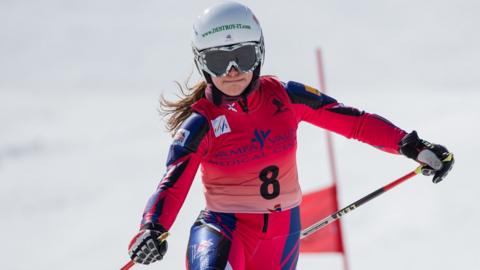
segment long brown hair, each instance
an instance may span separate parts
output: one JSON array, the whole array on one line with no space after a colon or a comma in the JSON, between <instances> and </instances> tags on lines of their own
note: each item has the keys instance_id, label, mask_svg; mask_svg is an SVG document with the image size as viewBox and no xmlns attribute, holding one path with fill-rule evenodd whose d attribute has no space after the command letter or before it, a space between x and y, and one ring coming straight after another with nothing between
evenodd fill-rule
<instances>
[{"instance_id":1,"label":"long brown hair","mask_svg":"<svg viewBox=\"0 0 480 270\"><path fill-rule=\"evenodd\" d=\"M181 125L192 113L191 105L205 96L205 91L207 84L205 81L201 81L190 87L185 83L183 87L179 82L175 82L178 87L180 91L179 100L173 101L167 100L162 94L159 101L160 105L159 111L162 116L166 119L166 129L173 134L178 130Z\"/></svg>"}]
</instances>

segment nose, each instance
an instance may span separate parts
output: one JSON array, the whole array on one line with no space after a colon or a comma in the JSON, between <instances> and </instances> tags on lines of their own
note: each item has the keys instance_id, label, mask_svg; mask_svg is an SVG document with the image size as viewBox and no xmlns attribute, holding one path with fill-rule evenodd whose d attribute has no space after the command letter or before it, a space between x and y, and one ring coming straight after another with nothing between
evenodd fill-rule
<instances>
[{"instance_id":1,"label":"nose","mask_svg":"<svg viewBox=\"0 0 480 270\"><path fill-rule=\"evenodd\" d=\"M229 71L228 70L227 76L233 77L237 76L240 72L239 73L238 69L233 66L232 66Z\"/></svg>"}]
</instances>

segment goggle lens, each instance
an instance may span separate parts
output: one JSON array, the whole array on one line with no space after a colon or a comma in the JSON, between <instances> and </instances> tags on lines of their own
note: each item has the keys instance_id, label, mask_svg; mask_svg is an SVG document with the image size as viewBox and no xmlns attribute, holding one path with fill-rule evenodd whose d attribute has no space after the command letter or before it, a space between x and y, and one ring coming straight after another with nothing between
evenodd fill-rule
<instances>
[{"instance_id":1,"label":"goggle lens","mask_svg":"<svg viewBox=\"0 0 480 270\"><path fill-rule=\"evenodd\" d=\"M204 63L210 72L217 76L221 76L226 75L233 65L242 72L247 72L252 70L259 62L257 55L257 46L252 44L250 45L244 45L234 49L230 50L227 48L218 48L210 50L203 52L204 56Z\"/></svg>"}]
</instances>

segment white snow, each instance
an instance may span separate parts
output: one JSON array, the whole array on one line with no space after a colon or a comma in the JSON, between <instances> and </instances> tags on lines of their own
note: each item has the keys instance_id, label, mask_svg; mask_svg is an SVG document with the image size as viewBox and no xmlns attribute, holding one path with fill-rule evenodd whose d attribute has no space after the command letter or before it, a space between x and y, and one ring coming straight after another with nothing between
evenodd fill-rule
<instances>
[{"instance_id":1,"label":"white snow","mask_svg":"<svg viewBox=\"0 0 480 270\"><path fill-rule=\"evenodd\" d=\"M106 1L80 0L10 1L0 1L0 229L2 269L20 270L35 269L118 269L128 260L127 244L136 231L144 205L163 174L170 139L157 112L159 95L175 98L176 88L174 81L182 82L194 71L190 46L191 23L200 12L215 1ZM264 29L267 53L263 73L318 86L314 49L319 45L323 50L329 94L346 104L380 114L408 131L416 129L423 138L446 145L455 153L457 161L451 175L442 183L434 185L429 178L418 176L370 202L343 218L343 228L351 269L436 269L480 269L478 192L480 185L474 163L480 150L478 139L480 112L479 106L480 20L480 3L474 0L400 1L244 1L257 15ZM366 145L335 135L341 205L346 205L415 168L415 163L400 156L389 155ZM305 124L300 127L298 158L301 181L305 191L328 185L329 177L323 130ZM189 228L204 203L200 184L197 178L171 232L168 254L163 261L152 266L137 266L133 269L183 269ZM341 269L341 258L337 255L301 255L298 269ZM199 78L194 73L191 83Z\"/></svg>"}]
</instances>

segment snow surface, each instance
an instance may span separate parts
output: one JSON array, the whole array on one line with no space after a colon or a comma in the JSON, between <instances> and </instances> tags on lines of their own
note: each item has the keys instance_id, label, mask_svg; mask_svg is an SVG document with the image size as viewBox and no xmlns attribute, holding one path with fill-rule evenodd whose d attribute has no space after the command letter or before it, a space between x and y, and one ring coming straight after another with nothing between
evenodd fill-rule
<instances>
[{"instance_id":1,"label":"snow surface","mask_svg":"<svg viewBox=\"0 0 480 270\"><path fill-rule=\"evenodd\" d=\"M182 82L194 71L190 46L191 23L200 12L215 1L119 1L69 0L19 1L5 0L0 2L0 227L2 269L14 270L41 269L119 269L128 259L126 251L129 240L136 231L144 205L163 174L170 139L157 112L159 95L174 97L176 90L174 80ZM324 51L327 84L330 95L345 103L382 115L408 131L416 129L423 138L446 145L455 153L457 162L450 176L436 186L428 178L419 176L363 206L342 219L351 269L458 269L471 270L480 269L480 212L477 208L480 182L474 169L480 149L478 139L480 112L479 106L480 20L480 2L475 0L397 1L374 0L356 1L243 1L257 13L264 30L267 54L263 74L276 74L283 80L294 80L318 86L314 49L319 45ZM334 135L339 172L340 205L346 205L409 171L417 165L413 162ZM300 127L298 158L302 187L307 191L328 185L329 177L323 131L305 124ZM169 237L170 248L164 261L151 266L137 266L133 269L183 269L189 227L204 204L200 183L197 178ZM300 256L299 269L342 269L340 256L332 254ZM190 82L199 79L195 73Z\"/></svg>"}]
</instances>

